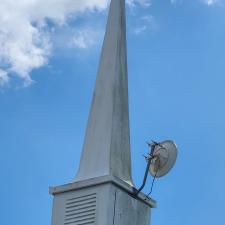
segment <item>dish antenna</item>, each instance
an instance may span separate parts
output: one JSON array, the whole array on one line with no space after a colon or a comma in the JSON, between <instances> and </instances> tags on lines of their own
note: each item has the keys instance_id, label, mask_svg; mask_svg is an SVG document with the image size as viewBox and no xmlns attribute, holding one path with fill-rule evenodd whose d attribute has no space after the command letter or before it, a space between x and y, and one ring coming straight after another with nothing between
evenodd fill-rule
<instances>
[{"instance_id":1,"label":"dish antenna","mask_svg":"<svg viewBox=\"0 0 225 225\"><path fill-rule=\"evenodd\" d=\"M165 175L171 170L175 163L177 158L177 147L175 143L172 141L168 140L159 143L154 141L151 142L153 143L147 143L150 148L150 153L146 156L144 156L147 162L147 165L144 178L142 185L135 193L135 195L137 195L141 192L145 185L146 184L148 172L152 175L154 179L153 180L151 190L148 196L152 193L152 191L155 179L161 177Z\"/></svg>"}]
</instances>

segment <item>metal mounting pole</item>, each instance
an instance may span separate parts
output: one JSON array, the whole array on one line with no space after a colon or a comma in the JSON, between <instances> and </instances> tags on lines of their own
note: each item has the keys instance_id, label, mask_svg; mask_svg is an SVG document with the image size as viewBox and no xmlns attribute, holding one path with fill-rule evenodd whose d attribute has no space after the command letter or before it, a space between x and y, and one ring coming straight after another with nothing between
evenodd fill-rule
<instances>
[{"instance_id":1,"label":"metal mounting pole","mask_svg":"<svg viewBox=\"0 0 225 225\"><path fill-rule=\"evenodd\" d=\"M147 143L150 148L151 146L151 151L149 155L148 160L147 166L145 172L144 178L141 186L134 194L136 196L142 191L145 186L147 179L148 173L152 159L154 158L154 151L156 146L161 146L160 143L154 141L153 140L151 144L149 143Z\"/></svg>"},{"instance_id":2,"label":"metal mounting pole","mask_svg":"<svg viewBox=\"0 0 225 225\"><path fill-rule=\"evenodd\" d=\"M137 191L135 194L137 196L143 189L146 183L149 169L151 163L152 157L148 159L148 161L145 173L142 185L141 186Z\"/></svg>"}]
</instances>

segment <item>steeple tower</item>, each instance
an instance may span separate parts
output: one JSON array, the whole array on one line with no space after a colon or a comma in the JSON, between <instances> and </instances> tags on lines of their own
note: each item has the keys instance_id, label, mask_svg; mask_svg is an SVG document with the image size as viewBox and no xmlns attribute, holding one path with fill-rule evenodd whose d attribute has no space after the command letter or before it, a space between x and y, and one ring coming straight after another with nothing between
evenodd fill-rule
<instances>
[{"instance_id":1,"label":"steeple tower","mask_svg":"<svg viewBox=\"0 0 225 225\"><path fill-rule=\"evenodd\" d=\"M156 204L154 200L148 198L143 194L133 195L137 192L132 182L131 171L130 140L129 131L128 90L127 65L126 38L125 7L125 0L111 0L107 25L99 67L89 118L85 138L79 169L74 181L68 184L50 188L50 193L54 196L52 222L52 225L150 225L150 208L154 208Z\"/></svg>"},{"instance_id":2,"label":"steeple tower","mask_svg":"<svg viewBox=\"0 0 225 225\"><path fill-rule=\"evenodd\" d=\"M79 170L75 180L82 180L107 175L113 175L131 184L132 184L131 171L130 142L129 118L128 105L128 89L127 66L126 32L125 5L125 0L112 0L110 8L105 37L102 50L97 79L92 102L83 150Z\"/></svg>"}]
</instances>

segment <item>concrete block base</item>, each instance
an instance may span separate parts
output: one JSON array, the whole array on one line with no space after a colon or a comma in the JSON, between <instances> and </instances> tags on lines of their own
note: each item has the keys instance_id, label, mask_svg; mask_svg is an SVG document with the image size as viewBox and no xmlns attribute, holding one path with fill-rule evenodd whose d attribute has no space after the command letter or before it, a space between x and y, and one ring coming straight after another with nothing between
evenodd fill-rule
<instances>
[{"instance_id":1,"label":"concrete block base","mask_svg":"<svg viewBox=\"0 0 225 225\"><path fill-rule=\"evenodd\" d=\"M53 208L52 225L125 225L150 225L150 208L155 207L155 201L151 199L146 199L145 195L140 193L136 199L132 194L135 189L128 184L114 177L108 176L91 179L92 180L78 182L56 187L50 188L50 193L54 195Z\"/></svg>"}]
</instances>

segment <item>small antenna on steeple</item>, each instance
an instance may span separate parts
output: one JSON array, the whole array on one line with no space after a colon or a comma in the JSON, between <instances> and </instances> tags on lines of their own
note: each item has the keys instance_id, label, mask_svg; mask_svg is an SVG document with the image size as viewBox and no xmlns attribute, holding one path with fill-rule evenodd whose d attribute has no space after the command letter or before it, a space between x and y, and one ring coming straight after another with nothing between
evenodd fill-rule
<instances>
[{"instance_id":1,"label":"small antenna on steeple","mask_svg":"<svg viewBox=\"0 0 225 225\"><path fill-rule=\"evenodd\" d=\"M150 143L147 142L147 144L150 148L150 154L149 152L147 156L144 156L146 161L147 161L147 165L143 181L141 187L133 194L137 195L142 191L146 183L148 174L149 172L153 178L153 180L150 193L148 194L149 196L152 192L153 187L155 179L161 177L165 175L171 170L175 163L177 158L177 148L176 144L172 141L168 140L160 143L153 141Z\"/></svg>"}]
</instances>

